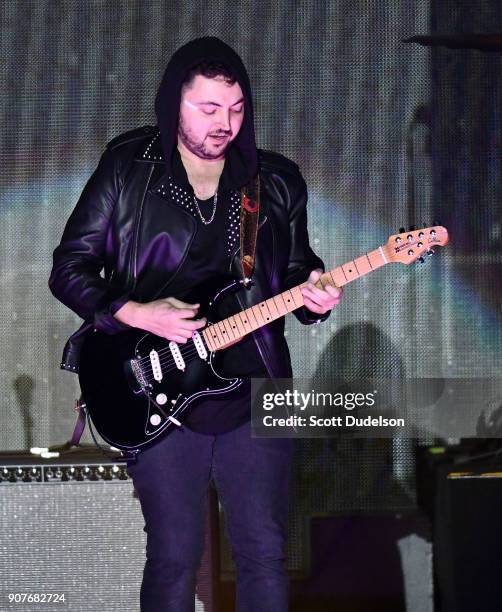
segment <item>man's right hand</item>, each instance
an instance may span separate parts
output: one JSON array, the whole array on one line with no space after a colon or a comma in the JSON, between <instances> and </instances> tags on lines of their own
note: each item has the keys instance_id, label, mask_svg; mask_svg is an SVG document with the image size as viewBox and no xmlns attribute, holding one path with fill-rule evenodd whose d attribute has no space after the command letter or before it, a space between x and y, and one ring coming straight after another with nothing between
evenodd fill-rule
<instances>
[{"instance_id":1,"label":"man's right hand","mask_svg":"<svg viewBox=\"0 0 502 612\"><path fill-rule=\"evenodd\" d=\"M207 322L205 317L198 320L191 320L196 314L200 305L186 303L173 297L169 297L146 303L141 303L129 301L120 308L114 315L121 322L131 326L145 330L168 340L186 344L187 339L191 338L193 331L204 327Z\"/></svg>"}]
</instances>

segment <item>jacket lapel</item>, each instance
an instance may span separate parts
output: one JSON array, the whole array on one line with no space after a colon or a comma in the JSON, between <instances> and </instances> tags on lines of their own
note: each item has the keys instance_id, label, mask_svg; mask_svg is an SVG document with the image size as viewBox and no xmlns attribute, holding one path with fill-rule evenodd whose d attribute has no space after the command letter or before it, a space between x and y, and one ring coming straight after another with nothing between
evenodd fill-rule
<instances>
[{"instance_id":1,"label":"jacket lapel","mask_svg":"<svg viewBox=\"0 0 502 612\"><path fill-rule=\"evenodd\" d=\"M136 246L136 258L137 274L135 292L139 297L151 300L156 298L172 280L182 265L196 232L196 221L192 215L155 192L148 190L145 196Z\"/></svg>"}]
</instances>

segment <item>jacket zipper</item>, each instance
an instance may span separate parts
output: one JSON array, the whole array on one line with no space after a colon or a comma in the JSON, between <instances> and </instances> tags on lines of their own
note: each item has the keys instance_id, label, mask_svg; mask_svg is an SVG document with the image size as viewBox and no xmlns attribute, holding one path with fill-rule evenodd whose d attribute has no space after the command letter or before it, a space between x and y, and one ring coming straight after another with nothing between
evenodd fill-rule
<instances>
[{"instance_id":1,"label":"jacket zipper","mask_svg":"<svg viewBox=\"0 0 502 612\"><path fill-rule=\"evenodd\" d=\"M139 237L139 227L146 194L149 187L154 168L154 164L152 164L149 173L147 182L142 195L141 202L136 211L134 226L134 238L131 259L131 264L129 268L129 276L127 284L128 286L131 282L131 267L132 269L132 284L131 291L135 290L137 279L137 256Z\"/></svg>"}]
</instances>

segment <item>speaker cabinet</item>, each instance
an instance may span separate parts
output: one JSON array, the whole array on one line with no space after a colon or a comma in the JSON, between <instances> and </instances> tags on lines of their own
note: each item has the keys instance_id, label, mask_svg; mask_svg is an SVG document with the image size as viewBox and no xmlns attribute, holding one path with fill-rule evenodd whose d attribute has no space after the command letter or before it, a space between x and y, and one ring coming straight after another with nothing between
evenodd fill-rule
<instances>
[{"instance_id":1,"label":"speaker cabinet","mask_svg":"<svg viewBox=\"0 0 502 612\"><path fill-rule=\"evenodd\" d=\"M145 557L146 535L143 530L144 522L139 501L135 496L132 481L128 478L125 465L88 453L68 453L63 461L53 459L45 463L35 460L33 455L0 455L1 526L0 565L0 610L59 612L140 611L139 594ZM199 571L195 607L196 612L216 612L213 563L215 558L211 522L218 509L211 490L207 519L206 542L202 565ZM9 603L8 594L41 593L64 594L65 603Z\"/></svg>"},{"instance_id":2,"label":"speaker cabinet","mask_svg":"<svg viewBox=\"0 0 502 612\"><path fill-rule=\"evenodd\" d=\"M439 467L435 515L435 562L440 612L471 612L476 609L485 612L499 612L502 608L502 525L501 515L502 501L502 465L478 466L464 464L460 466L447 465Z\"/></svg>"}]
</instances>

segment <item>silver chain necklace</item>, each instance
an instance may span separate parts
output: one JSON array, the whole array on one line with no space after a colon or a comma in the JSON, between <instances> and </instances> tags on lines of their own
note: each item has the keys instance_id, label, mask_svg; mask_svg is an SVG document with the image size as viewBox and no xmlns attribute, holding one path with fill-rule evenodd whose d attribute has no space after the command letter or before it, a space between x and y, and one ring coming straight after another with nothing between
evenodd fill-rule
<instances>
[{"instance_id":1,"label":"silver chain necklace","mask_svg":"<svg viewBox=\"0 0 502 612\"><path fill-rule=\"evenodd\" d=\"M217 202L218 193L216 191L213 197L213 210L211 215L209 219L205 219L202 214L200 210L196 196L194 194L194 201L195 207L201 221L204 225L209 225L213 220L215 215Z\"/></svg>"}]
</instances>

